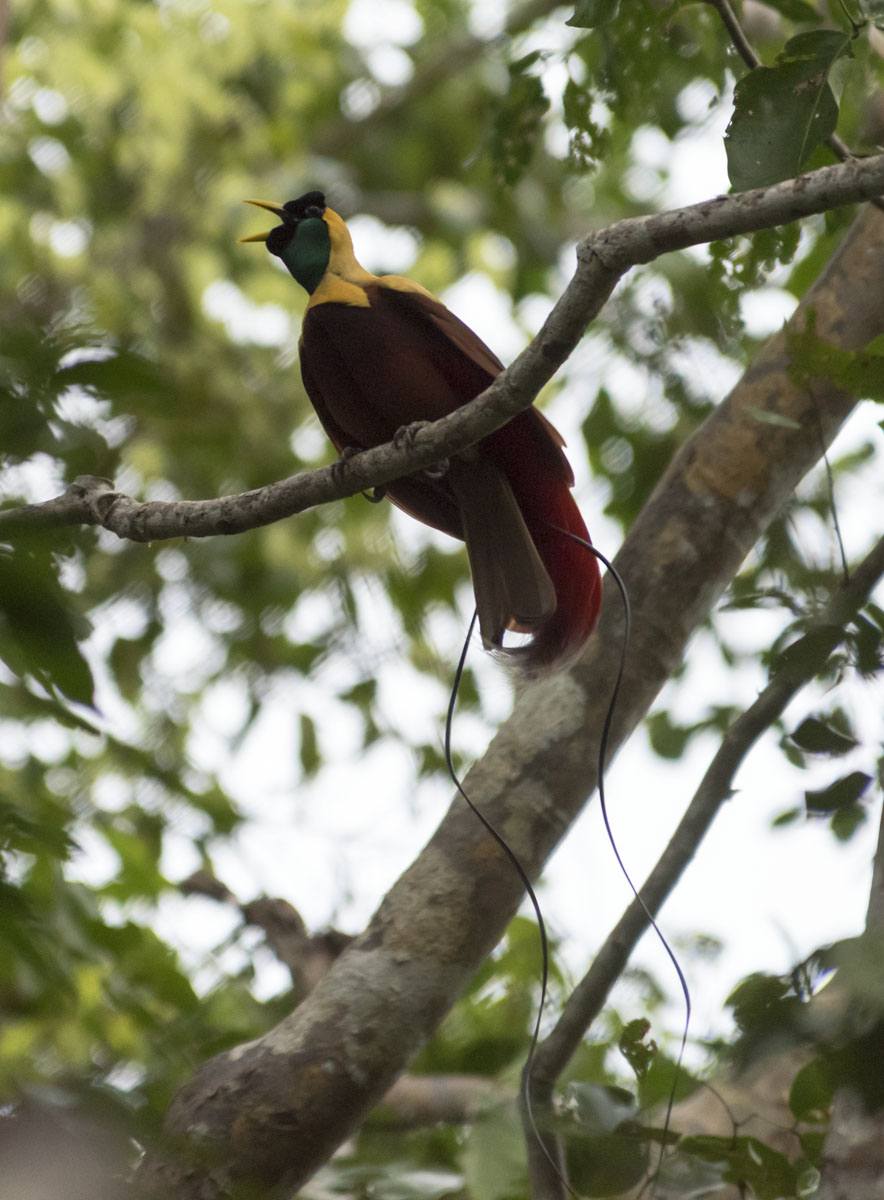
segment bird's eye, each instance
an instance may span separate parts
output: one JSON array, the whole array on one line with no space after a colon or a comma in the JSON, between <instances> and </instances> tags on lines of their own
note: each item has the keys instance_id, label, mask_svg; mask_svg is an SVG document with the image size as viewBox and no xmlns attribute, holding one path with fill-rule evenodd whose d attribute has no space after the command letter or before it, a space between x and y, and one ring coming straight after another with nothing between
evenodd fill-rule
<instances>
[{"instance_id":1,"label":"bird's eye","mask_svg":"<svg viewBox=\"0 0 884 1200\"><path fill-rule=\"evenodd\" d=\"M311 205L304 210L304 219L321 218L323 214L323 209L315 205Z\"/></svg>"}]
</instances>

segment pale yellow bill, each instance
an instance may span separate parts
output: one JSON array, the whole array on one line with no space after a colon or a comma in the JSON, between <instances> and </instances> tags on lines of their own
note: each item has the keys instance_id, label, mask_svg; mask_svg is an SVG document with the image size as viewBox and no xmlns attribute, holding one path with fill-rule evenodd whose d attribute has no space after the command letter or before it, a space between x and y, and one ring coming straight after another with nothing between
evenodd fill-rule
<instances>
[{"instance_id":1,"label":"pale yellow bill","mask_svg":"<svg viewBox=\"0 0 884 1200\"><path fill-rule=\"evenodd\" d=\"M273 213L283 219L285 219L286 215L285 209L274 202L258 199L251 199L243 201L244 203L259 207ZM270 230L256 234L245 236L238 239L240 244L259 242L266 242Z\"/></svg>"}]
</instances>

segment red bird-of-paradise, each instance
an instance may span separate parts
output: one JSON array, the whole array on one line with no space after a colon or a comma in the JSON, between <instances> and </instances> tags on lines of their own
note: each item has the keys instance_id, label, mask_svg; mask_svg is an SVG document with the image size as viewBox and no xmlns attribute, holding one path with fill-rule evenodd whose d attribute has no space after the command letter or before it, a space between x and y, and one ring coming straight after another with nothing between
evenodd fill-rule
<instances>
[{"instance_id":1,"label":"red bird-of-paradise","mask_svg":"<svg viewBox=\"0 0 884 1200\"><path fill-rule=\"evenodd\" d=\"M262 241L310 295L300 338L300 363L304 385L321 422L339 452L369 448L392 440L398 431L415 422L437 420L482 393L504 366L479 337L418 283L397 275L374 276L357 263L347 225L316 190L283 205L262 201L247 201L273 212L283 224L242 241ZM431 527L465 541L470 562L481 633L486 648L502 652L529 671L552 667L578 650L595 626L601 602L601 578L595 556L574 539L590 540L570 490L574 481L559 432L533 407L447 463L447 470L415 473L389 484L385 493L399 508ZM503 640L507 630L532 635L528 643L504 651Z\"/></svg>"}]
</instances>

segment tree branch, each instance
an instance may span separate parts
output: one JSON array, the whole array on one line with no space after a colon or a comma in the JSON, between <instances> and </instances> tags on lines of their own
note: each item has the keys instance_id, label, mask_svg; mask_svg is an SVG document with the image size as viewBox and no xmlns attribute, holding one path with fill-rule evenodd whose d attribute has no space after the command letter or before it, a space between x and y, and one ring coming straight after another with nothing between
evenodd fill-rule
<instances>
[{"instance_id":1,"label":"tree branch","mask_svg":"<svg viewBox=\"0 0 884 1200\"><path fill-rule=\"evenodd\" d=\"M360 453L336 465L304 473L237 495L208 500L140 503L115 491L111 482L91 476L79 477L64 494L44 503L0 511L0 537L25 528L68 525L100 525L123 538L143 542L176 538L235 534L289 517L310 507L388 483L459 453L500 427L530 404L582 338L588 323L598 314L620 278L633 266L652 261L664 253L781 224L884 193L884 155L819 169L773 187L757 189L646 217L626 219L588 236L577 246L577 270L536 337L479 397L419 431L412 445L385 444Z\"/></svg>"},{"instance_id":2,"label":"tree branch","mask_svg":"<svg viewBox=\"0 0 884 1200\"><path fill-rule=\"evenodd\" d=\"M199 895L233 907L239 911L245 923L261 930L264 934L269 948L289 971L298 1003L308 995L353 938L335 928L311 936L298 910L285 899L263 896L242 903L211 871L204 868L194 872L177 885L183 896ZM369 1117L372 1126L388 1129L405 1129L426 1126L442 1122L461 1124L474 1120L489 1104L514 1102L515 1096L511 1089L486 1076L459 1074L442 1075L404 1075L395 1082Z\"/></svg>"},{"instance_id":3,"label":"tree branch","mask_svg":"<svg viewBox=\"0 0 884 1200\"><path fill-rule=\"evenodd\" d=\"M264 1037L209 1060L177 1095L166 1118L168 1142L145 1157L138 1180L145 1194L185 1200L216 1200L247 1179L270 1194L288 1194L307 1179L381 1098L498 940L521 899L521 888L503 852L462 804L454 803L424 851L387 894L365 932L342 954L306 1001ZM633 600L633 631L611 743L613 752L621 746L683 656L688 642L758 537L820 455L820 431L828 444L856 401L822 379L811 397L791 379L787 338L813 311L818 336L846 348L860 347L884 330L884 216L870 207L859 218L783 333L770 340L742 381L679 452L636 521L616 560ZM469 795L508 841L531 877L536 875L595 787L595 757L623 634L619 605L610 590L598 631L573 667L522 689L512 714L464 781ZM758 420L759 409L788 419L774 424Z\"/></svg>"},{"instance_id":4,"label":"tree branch","mask_svg":"<svg viewBox=\"0 0 884 1200\"><path fill-rule=\"evenodd\" d=\"M729 0L706 0L717 12L726 29L734 48L742 59L745 65L751 70L761 66L761 60L750 43Z\"/></svg>"},{"instance_id":5,"label":"tree branch","mask_svg":"<svg viewBox=\"0 0 884 1200\"><path fill-rule=\"evenodd\" d=\"M751 705L731 725L663 854L640 890L645 907L656 916L697 850L721 807L732 796L734 776L758 738L772 726L798 692L820 673L833 650L843 639L845 625L856 615L884 574L884 536L857 568L851 579L839 587L813 626L825 634L801 660L783 665ZM554 1084L603 1006L614 983L619 978L633 949L650 924L644 908L634 899L607 938L588 971L569 998L553 1031L537 1048L532 1072L533 1092L538 1105L549 1101Z\"/></svg>"}]
</instances>

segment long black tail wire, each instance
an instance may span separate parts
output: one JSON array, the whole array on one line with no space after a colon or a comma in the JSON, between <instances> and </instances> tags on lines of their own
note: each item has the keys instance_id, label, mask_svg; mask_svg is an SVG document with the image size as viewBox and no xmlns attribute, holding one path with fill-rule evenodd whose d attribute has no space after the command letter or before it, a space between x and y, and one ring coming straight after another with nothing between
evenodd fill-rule
<instances>
[{"instance_id":1,"label":"long black tail wire","mask_svg":"<svg viewBox=\"0 0 884 1200\"><path fill-rule=\"evenodd\" d=\"M675 1070L667 1104L659 1157L652 1181L654 1189L664 1160L667 1139L680 1071L686 1049L692 1006L687 980L676 955L635 885L618 849L610 821L604 783L604 775L613 720L624 673L631 631L631 609L627 590L621 576L608 558L587 540L570 531L553 526L556 531L572 540L594 555L605 567L614 580L620 595L624 616L624 632L616 676L600 737L597 774L600 806L606 834L621 872L675 970L684 1000L685 1018ZM577 1194L549 1152L536 1123L531 1094L531 1077L549 986L549 941L545 922L537 895L524 867L503 836L469 797L455 769L451 748L453 723L458 695L468 652L479 614L474 610L457 664L447 709L444 740L444 754L449 775L457 791L472 812L505 853L525 889L537 921L541 955L541 977L540 998L522 1078L522 1102L537 1143L556 1175L572 1196Z\"/></svg>"}]
</instances>

